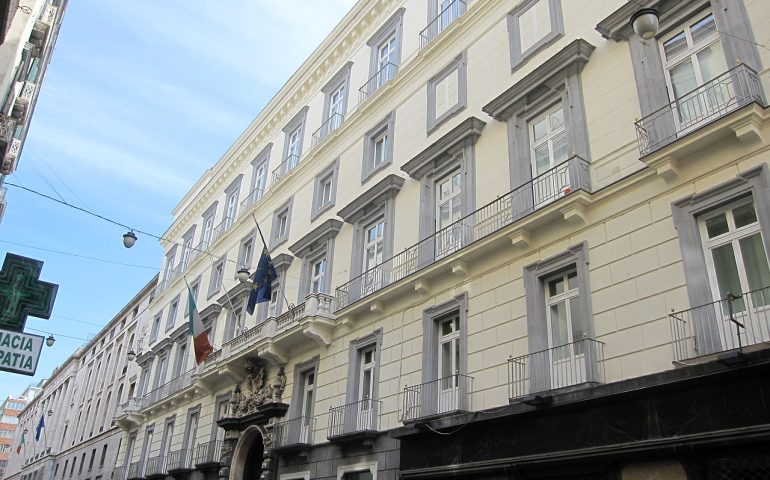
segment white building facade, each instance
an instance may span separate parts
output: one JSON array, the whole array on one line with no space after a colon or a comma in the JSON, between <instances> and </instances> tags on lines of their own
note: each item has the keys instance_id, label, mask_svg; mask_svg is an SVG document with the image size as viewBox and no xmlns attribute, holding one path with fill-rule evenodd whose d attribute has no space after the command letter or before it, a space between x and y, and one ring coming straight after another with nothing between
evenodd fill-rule
<instances>
[{"instance_id":1,"label":"white building facade","mask_svg":"<svg viewBox=\"0 0 770 480\"><path fill-rule=\"evenodd\" d=\"M126 406L128 400L134 396L139 368L129 358L129 354L141 346L141 329L157 280L156 276L91 340L78 350L62 365L54 371L35 400L27 404L20 416L6 478L22 480L53 479L112 479L122 438L122 431L113 421ZM38 439L37 428L42 416L45 422ZM20 444L22 449L17 455L16 450ZM24 432L24 444L20 442Z\"/></svg>"},{"instance_id":2,"label":"white building facade","mask_svg":"<svg viewBox=\"0 0 770 480\"><path fill-rule=\"evenodd\" d=\"M770 207L767 90L770 10L759 0L662 0L575 2L560 0L484 1L361 0L353 8L223 156L183 198L164 237L165 258L149 317L147 345L136 360L141 368L135 398L117 419L125 432L118 460L120 479L158 478L393 479L397 478L712 479L724 471L770 475L770 459L757 450L770 433L762 378L767 372ZM249 316L244 309L251 285L238 280L238 270L256 271L263 243L254 221L260 225L278 275L271 298ZM195 366L187 331L188 284L216 350L202 366ZM632 32L629 19L642 7L657 8L660 29L647 41Z\"/></svg>"}]
</instances>

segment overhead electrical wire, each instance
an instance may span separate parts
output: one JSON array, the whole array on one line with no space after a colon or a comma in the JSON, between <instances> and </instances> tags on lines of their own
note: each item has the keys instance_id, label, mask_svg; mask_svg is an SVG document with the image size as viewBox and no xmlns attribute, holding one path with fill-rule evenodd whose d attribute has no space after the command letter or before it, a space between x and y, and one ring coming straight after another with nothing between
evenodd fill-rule
<instances>
[{"instance_id":1,"label":"overhead electrical wire","mask_svg":"<svg viewBox=\"0 0 770 480\"><path fill-rule=\"evenodd\" d=\"M159 271L158 267L154 267L132 264L99 258L68 252L61 251L47 248L34 246L21 243L8 241L4 240L0 240L0 243L4 243L17 246L64 255L65 255L101 262L136 268L149 269L147 270Z\"/></svg>"}]
</instances>

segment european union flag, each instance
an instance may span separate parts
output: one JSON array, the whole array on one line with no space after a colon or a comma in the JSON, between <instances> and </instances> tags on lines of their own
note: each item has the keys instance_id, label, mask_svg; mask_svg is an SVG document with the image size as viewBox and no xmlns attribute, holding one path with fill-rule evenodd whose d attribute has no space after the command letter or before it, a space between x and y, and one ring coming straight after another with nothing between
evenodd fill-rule
<instances>
[{"instance_id":1,"label":"european union flag","mask_svg":"<svg viewBox=\"0 0 770 480\"><path fill-rule=\"evenodd\" d=\"M41 432L45 425L44 422L44 417L45 416L41 415L39 422L36 428L36 432L35 439L37 442L40 438L40 436Z\"/></svg>"},{"instance_id":2,"label":"european union flag","mask_svg":"<svg viewBox=\"0 0 770 480\"><path fill-rule=\"evenodd\" d=\"M246 310L249 314L253 314L256 304L270 301L272 290L272 284L278 276L267 248L263 248L263 250L254 276L254 280L247 304Z\"/></svg>"}]
</instances>

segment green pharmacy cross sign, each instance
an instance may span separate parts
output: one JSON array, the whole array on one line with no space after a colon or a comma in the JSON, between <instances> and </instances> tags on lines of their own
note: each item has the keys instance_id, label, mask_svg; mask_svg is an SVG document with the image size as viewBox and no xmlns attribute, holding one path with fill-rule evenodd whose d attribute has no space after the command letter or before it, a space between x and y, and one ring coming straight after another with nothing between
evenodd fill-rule
<instances>
[{"instance_id":1,"label":"green pharmacy cross sign","mask_svg":"<svg viewBox=\"0 0 770 480\"><path fill-rule=\"evenodd\" d=\"M49 320L58 288L58 285L40 281L39 277L43 262L38 260L7 253L0 274L0 329L23 332L28 315Z\"/></svg>"},{"instance_id":2,"label":"green pharmacy cross sign","mask_svg":"<svg viewBox=\"0 0 770 480\"><path fill-rule=\"evenodd\" d=\"M42 261L7 253L0 274L0 370L34 376L44 340L42 336L25 334L23 331L28 315L46 319L50 318L58 286L51 283L39 281L39 275L43 265Z\"/></svg>"}]
</instances>

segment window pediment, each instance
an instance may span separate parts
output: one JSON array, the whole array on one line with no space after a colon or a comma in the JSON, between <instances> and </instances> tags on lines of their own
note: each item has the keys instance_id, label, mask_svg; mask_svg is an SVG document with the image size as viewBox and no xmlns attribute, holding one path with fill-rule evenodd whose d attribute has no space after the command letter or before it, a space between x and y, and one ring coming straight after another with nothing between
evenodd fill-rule
<instances>
[{"instance_id":1,"label":"window pediment","mask_svg":"<svg viewBox=\"0 0 770 480\"><path fill-rule=\"evenodd\" d=\"M218 316L222 309L221 305L217 303L212 303L201 311L200 312L201 321L206 322L209 318L214 319Z\"/></svg>"},{"instance_id":2,"label":"window pediment","mask_svg":"<svg viewBox=\"0 0 770 480\"><path fill-rule=\"evenodd\" d=\"M345 222L353 223L367 212L371 210L370 206L375 206L380 209L386 199L393 197L399 192L404 183L404 178L394 174L390 174L359 196L338 212L338 216L342 218Z\"/></svg>"},{"instance_id":3,"label":"window pediment","mask_svg":"<svg viewBox=\"0 0 770 480\"><path fill-rule=\"evenodd\" d=\"M542 64L482 108L483 111L499 121L506 121L517 111L523 108L532 100L540 97L543 93L561 86L565 78L579 73L588 61L595 47L582 38L573 41Z\"/></svg>"},{"instance_id":4,"label":"window pediment","mask_svg":"<svg viewBox=\"0 0 770 480\"><path fill-rule=\"evenodd\" d=\"M289 249L297 258L304 258L312 251L317 249L321 244L332 238L336 237L342 226L342 222L336 219L329 219L321 224L312 231L290 246Z\"/></svg>"},{"instance_id":5,"label":"window pediment","mask_svg":"<svg viewBox=\"0 0 770 480\"><path fill-rule=\"evenodd\" d=\"M401 167L401 169L411 177L417 179L421 178L428 171L432 170L441 159L452 155L452 151L462 147L468 144L475 144L483 129L486 123L476 117L472 116L465 120L455 127Z\"/></svg>"}]
</instances>

